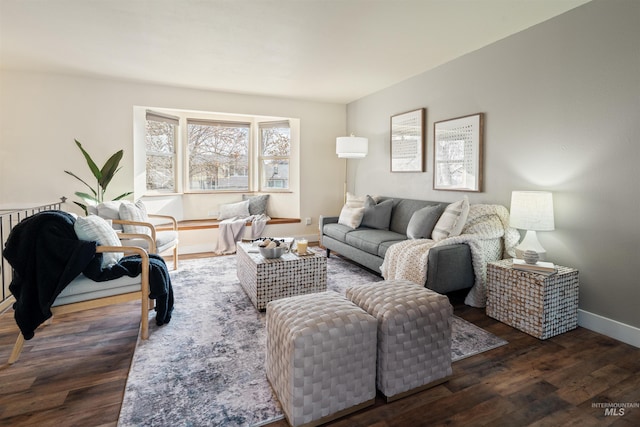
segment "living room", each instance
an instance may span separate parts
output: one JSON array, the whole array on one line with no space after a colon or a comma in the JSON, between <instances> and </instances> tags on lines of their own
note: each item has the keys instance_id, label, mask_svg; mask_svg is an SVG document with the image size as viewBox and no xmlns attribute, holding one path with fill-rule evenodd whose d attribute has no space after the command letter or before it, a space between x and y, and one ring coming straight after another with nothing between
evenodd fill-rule
<instances>
[{"instance_id":1,"label":"living room","mask_svg":"<svg viewBox=\"0 0 640 427\"><path fill-rule=\"evenodd\" d=\"M639 4L634 1L596 0L468 53L432 69L349 100L317 100L193 88L127 80L121 75L89 76L67 70L10 67L3 61L0 77L0 200L2 204L25 204L72 196L76 182L62 172L86 167L72 140L79 139L94 157L104 159L120 148L125 150L124 166L112 184L113 195L134 189L136 197L144 196L134 158L134 106L296 118L300 120L299 193L293 206L275 207L279 215L313 219L309 226L304 222L279 226L272 232L296 236L316 236L319 215L338 215L343 203L345 180L351 193L454 202L464 195L459 192L433 190L433 124L438 121L484 112L484 179L482 191L466 193L471 203L495 203L509 207L512 190L545 190L554 194L555 231L538 233L551 261L580 270L579 325L640 348L640 319L637 309L640 293L636 271L639 256L640 230L636 224L640 213L640 191L633 190L640 153L638 116L640 112ZM389 167L389 128L392 115L426 107L426 171L422 173L391 173ZM350 133L369 138L369 153L362 160L344 160L335 155L335 139ZM187 219L194 206L206 213L233 199L199 194L182 196L182 216Z\"/></svg>"}]
</instances>

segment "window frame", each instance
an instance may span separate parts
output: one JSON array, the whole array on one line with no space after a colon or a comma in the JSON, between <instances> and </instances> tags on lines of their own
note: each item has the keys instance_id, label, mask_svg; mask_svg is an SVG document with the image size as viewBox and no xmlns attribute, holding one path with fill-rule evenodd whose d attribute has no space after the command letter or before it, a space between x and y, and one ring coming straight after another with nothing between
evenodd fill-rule
<instances>
[{"instance_id":1,"label":"window frame","mask_svg":"<svg viewBox=\"0 0 640 427\"><path fill-rule=\"evenodd\" d=\"M216 193L253 192L252 178L253 160L253 152L252 148L253 144L253 123L250 121L233 120L229 119L203 118L187 117L185 119L185 127L184 131L186 136L183 146L184 155L183 168L184 169L183 184L184 193L191 194ZM212 125L219 125L245 127L246 125L247 131L248 144L247 151L247 189L241 189L237 188L229 189L195 189L191 188L189 149L189 124Z\"/></svg>"},{"instance_id":2,"label":"window frame","mask_svg":"<svg viewBox=\"0 0 640 427\"><path fill-rule=\"evenodd\" d=\"M167 123L173 126L173 148L172 153L154 152L153 156L162 157L169 157L172 159L173 169L173 189L149 189L145 180L145 194L173 194L179 192L179 163L178 148L180 145L179 137L180 125L180 118L172 115L151 110L147 110L145 113L145 138L144 142L145 162L145 177L148 172L146 165L146 161L151 153L147 150L146 141L147 136L146 127L147 121L153 121Z\"/></svg>"},{"instance_id":3,"label":"window frame","mask_svg":"<svg viewBox=\"0 0 640 427\"><path fill-rule=\"evenodd\" d=\"M286 120L268 121L259 121L256 125L258 137L257 146L258 154L256 157L258 163L257 167L258 179L258 192L291 192L291 158L292 152L291 123L290 119L284 119ZM262 136L262 130L266 128L275 128L282 127L284 123L289 130L289 154L286 156L264 156L264 142ZM271 187L264 186L265 183L263 179L265 161L273 160L272 161L286 160L288 165L287 182L287 186L283 188Z\"/></svg>"}]
</instances>

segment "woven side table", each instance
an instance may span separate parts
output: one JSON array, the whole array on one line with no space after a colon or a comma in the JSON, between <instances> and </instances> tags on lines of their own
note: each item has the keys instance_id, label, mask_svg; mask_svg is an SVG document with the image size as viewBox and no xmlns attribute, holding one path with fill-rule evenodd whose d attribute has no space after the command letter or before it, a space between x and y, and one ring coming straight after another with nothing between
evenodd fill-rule
<instances>
[{"instance_id":1,"label":"woven side table","mask_svg":"<svg viewBox=\"0 0 640 427\"><path fill-rule=\"evenodd\" d=\"M512 261L508 259L495 262L487 263L487 298L486 311L487 315L540 339L546 339L573 329L577 328L577 318L579 291L578 270L569 267L557 266L557 273L550 275L544 275L512 268Z\"/></svg>"}]
</instances>

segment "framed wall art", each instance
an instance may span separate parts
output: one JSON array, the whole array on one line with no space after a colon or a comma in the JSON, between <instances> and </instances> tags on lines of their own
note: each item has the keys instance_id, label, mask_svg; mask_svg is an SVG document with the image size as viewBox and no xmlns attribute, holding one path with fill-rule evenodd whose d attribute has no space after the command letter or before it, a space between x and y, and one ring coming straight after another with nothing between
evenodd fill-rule
<instances>
[{"instance_id":1,"label":"framed wall art","mask_svg":"<svg viewBox=\"0 0 640 427\"><path fill-rule=\"evenodd\" d=\"M425 162L425 134L424 129L425 125L426 111L425 107L415 110L392 116L391 119L391 172L424 172Z\"/></svg>"},{"instance_id":2,"label":"framed wall art","mask_svg":"<svg viewBox=\"0 0 640 427\"><path fill-rule=\"evenodd\" d=\"M477 192L481 191L482 183L483 131L484 113L477 114L436 122L434 124L434 176L433 183L435 190L472 191Z\"/></svg>"}]
</instances>

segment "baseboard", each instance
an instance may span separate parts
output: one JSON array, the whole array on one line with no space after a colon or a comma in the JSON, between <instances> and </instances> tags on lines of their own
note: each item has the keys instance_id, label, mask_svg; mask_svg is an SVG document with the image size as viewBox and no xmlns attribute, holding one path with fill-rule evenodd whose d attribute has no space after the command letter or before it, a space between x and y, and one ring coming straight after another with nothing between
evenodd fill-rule
<instances>
[{"instance_id":1,"label":"baseboard","mask_svg":"<svg viewBox=\"0 0 640 427\"><path fill-rule=\"evenodd\" d=\"M602 334L634 346L640 348L640 328L629 325L580 309L578 311L578 325L585 328Z\"/></svg>"}]
</instances>

